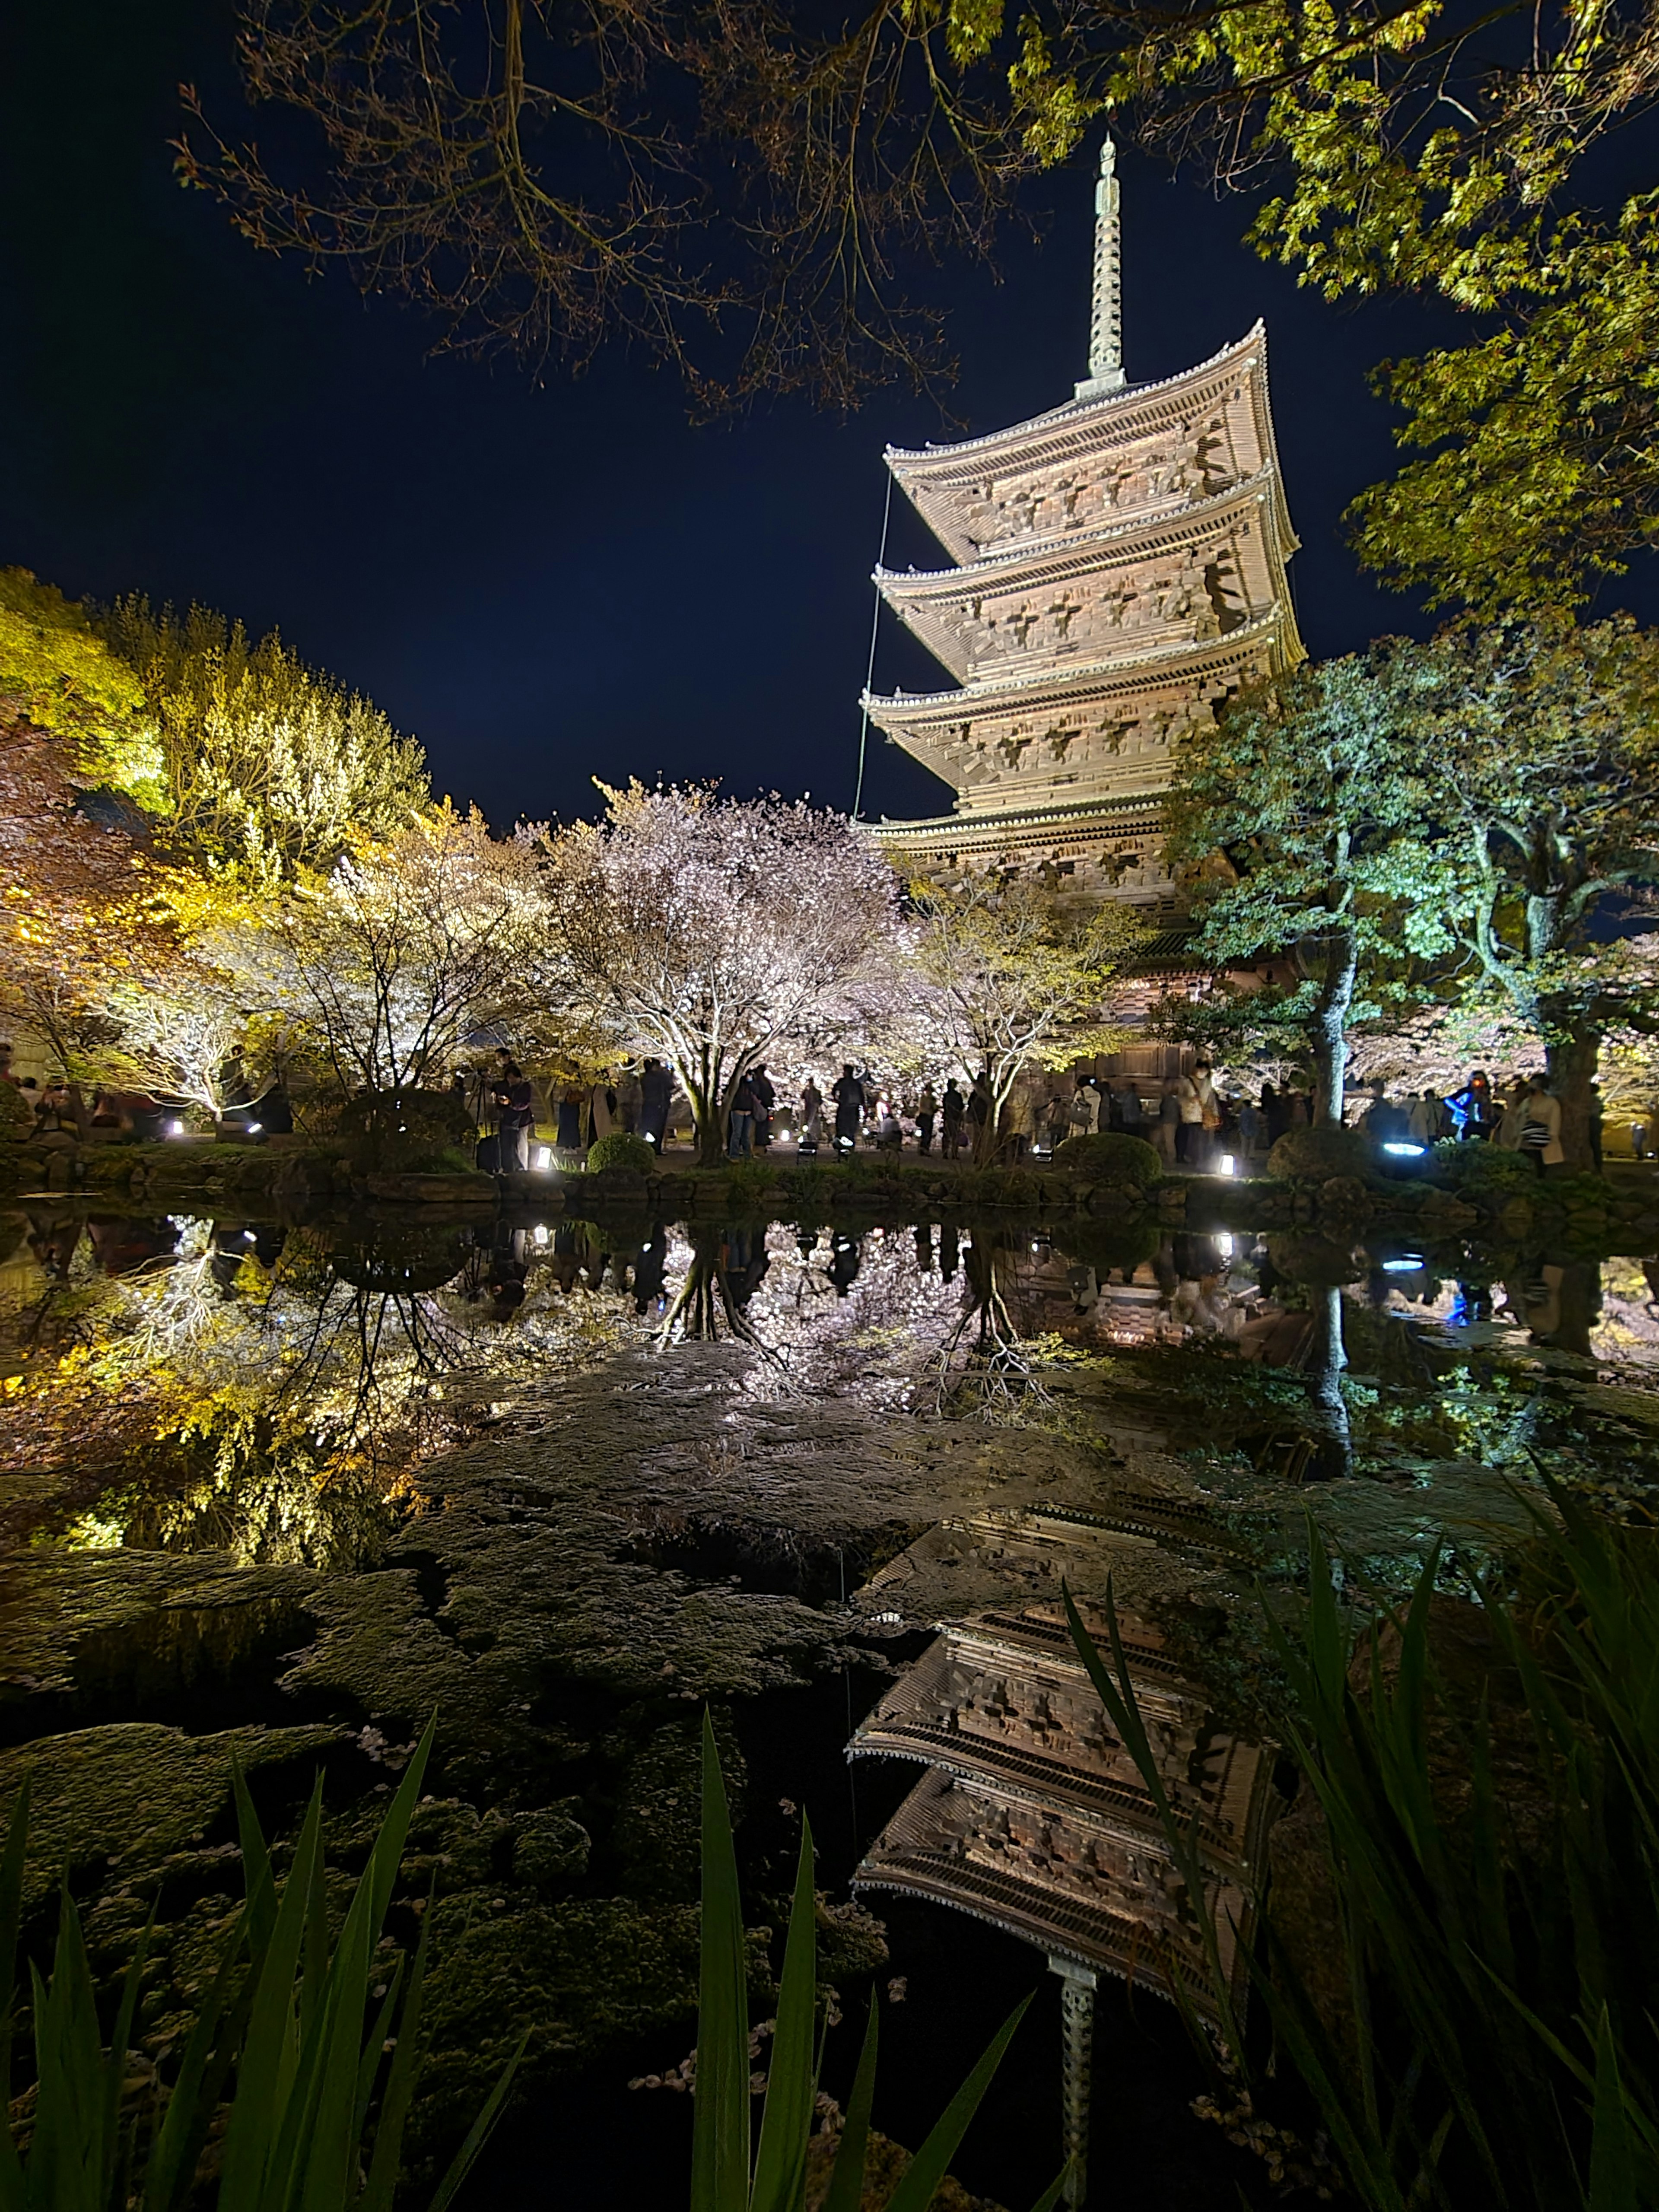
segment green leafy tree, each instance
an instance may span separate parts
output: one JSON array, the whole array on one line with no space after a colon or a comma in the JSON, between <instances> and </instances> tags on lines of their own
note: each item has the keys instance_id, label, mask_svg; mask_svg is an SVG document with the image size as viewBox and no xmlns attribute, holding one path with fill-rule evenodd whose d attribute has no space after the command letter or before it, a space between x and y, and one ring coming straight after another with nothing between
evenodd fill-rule
<instances>
[{"instance_id":1,"label":"green leafy tree","mask_svg":"<svg viewBox=\"0 0 1659 2212\"><path fill-rule=\"evenodd\" d=\"M1430 891L1439 878L1427 781L1392 686L1389 656L1374 653L1304 667L1234 702L1212 726L1189 730L1179 747L1169 806L1170 858L1190 877L1200 956L1221 967L1279 954L1297 970L1295 981L1266 994L1216 997L1207 1010L1211 1025L1234 1024L1255 1050L1270 1032L1306 1047L1316 1073L1315 1123L1340 1122L1350 1030L1407 988L1403 955L1427 960L1450 949L1450 935Z\"/></svg>"},{"instance_id":2,"label":"green leafy tree","mask_svg":"<svg viewBox=\"0 0 1659 2212\"><path fill-rule=\"evenodd\" d=\"M93 785L112 784L153 812L161 811L167 796L161 749L143 688L131 666L99 635L86 609L21 568L0 570L0 690L34 728L68 740L70 749L63 757L64 771Z\"/></svg>"},{"instance_id":3,"label":"green leafy tree","mask_svg":"<svg viewBox=\"0 0 1659 2212\"><path fill-rule=\"evenodd\" d=\"M1381 664L1411 744L1423 756L1447 848L1433 890L1464 957L1463 994L1541 1040L1563 1110L1563 1142L1571 1164L1589 1167L1590 1091L1607 1036L1659 1030L1659 968L1650 919L1659 875L1659 635L1622 617L1590 626L1520 624L1448 632L1428 646L1396 645Z\"/></svg>"},{"instance_id":4,"label":"green leafy tree","mask_svg":"<svg viewBox=\"0 0 1659 2212\"><path fill-rule=\"evenodd\" d=\"M994 1152L1003 1113L1021 1077L1033 1068L1057 1068L1121 1045L1124 1032L1103 1012L1109 990L1145 932L1136 915L1122 902L1068 907L1042 886L1019 878L1005 884L992 876L977 876L952 889L922 881L913 886L912 962L920 990L906 996L897 1017L899 1027L923 1046L931 1062L954 1061L984 1074L991 1109L975 1133L975 1156L983 1161Z\"/></svg>"},{"instance_id":5,"label":"green leafy tree","mask_svg":"<svg viewBox=\"0 0 1659 2212\"><path fill-rule=\"evenodd\" d=\"M273 633L251 642L241 624L197 606L183 617L129 597L100 620L100 632L141 684L161 752L162 833L177 856L210 870L233 867L254 881L275 881L307 868L325 872L360 838L386 838L431 802L421 748L397 732L379 708L301 660Z\"/></svg>"}]
</instances>

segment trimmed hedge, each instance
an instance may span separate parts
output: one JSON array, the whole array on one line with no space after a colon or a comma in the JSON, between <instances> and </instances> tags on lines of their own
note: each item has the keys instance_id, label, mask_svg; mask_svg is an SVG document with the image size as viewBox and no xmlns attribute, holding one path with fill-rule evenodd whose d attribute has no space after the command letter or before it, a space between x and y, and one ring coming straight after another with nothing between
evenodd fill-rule
<instances>
[{"instance_id":1,"label":"trimmed hedge","mask_svg":"<svg viewBox=\"0 0 1659 2212\"><path fill-rule=\"evenodd\" d=\"M1108 1131L1081 1134L1066 1139L1054 1152L1054 1164L1065 1171L1103 1182L1122 1183L1145 1189L1160 1181L1164 1170L1158 1152L1150 1142L1126 1133Z\"/></svg>"},{"instance_id":2,"label":"trimmed hedge","mask_svg":"<svg viewBox=\"0 0 1659 2212\"><path fill-rule=\"evenodd\" d=\"M599 1139L590 1147L586 1159L588 1172L620 1169L647 1176L659 1170L658 1157L649 1142L636 1135L617 1130Z\"/></svg>"},{"instance_id":3,"label":"trimmed hedge","mask_svg":"<svg viewBox=\"0 0 1659 2212\"><path fill-rule=\"evenodd\" d=\"M1335 1177L1364 1177L1376 1170L1376 1160L1367 1140L1356 1131L1340 1127L1325 1125L1290 1130L1275 1142L1267 1159L1267 1172L1273 1178L1322 1182Z\"/></svg>"}]
</instances>

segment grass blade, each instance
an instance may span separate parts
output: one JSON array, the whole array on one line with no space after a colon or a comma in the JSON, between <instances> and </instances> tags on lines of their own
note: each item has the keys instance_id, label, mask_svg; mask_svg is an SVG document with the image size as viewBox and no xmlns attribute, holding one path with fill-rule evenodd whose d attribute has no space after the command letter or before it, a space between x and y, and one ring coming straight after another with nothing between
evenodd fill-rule
<instances>
[{"instance_id":1,"label":"grass blade","mask_svg":"<svg viewBox=\"0 0 1659 2212\"><path fill-rule=\"evenodd\" d=\"M747 2212L750 2178L750 2105L746 1959L741 1905L728 1805L709 1713L705 1709L702 1746L702 1910L697 2055L690 2212Z\"/></svg>"},{"instance_id":2,"label":"grass blade","mask_svg":"<svg viewBox=\"0 0 1659 2212\"><path fill-rule=\"evenodd\" d=\"M795 2212L804 2195L805 2163L817 2090L814 2029L816 2009L816 1903L811 1824L804 1819L795 1888L790 1917L766 2096L751 2192L752 2212Z\"/></svg>"},{"instance_id":3,"label":"grass blade","mask_svg":"<svg viewBox=\"0 0 1659 2212\"><path fill-rule=\"evenodd\" d=\"M860 2212L864 2193L864 2179L877 2060L878 2036L878 1999L872 1990L866 2032L823 2212Z\"/></svg>"},{"instance_id":4,"label":"grass blade","mask_svg":"<svg viewBox=\"0 0 1659 2212\"><path fill-rule=\"evenodd\" d=\"M888 2203L887 2212L926 2212L1031 2001L1030 1995L1016 2007L908 2166Z\"/></svg>"}]
</instances>

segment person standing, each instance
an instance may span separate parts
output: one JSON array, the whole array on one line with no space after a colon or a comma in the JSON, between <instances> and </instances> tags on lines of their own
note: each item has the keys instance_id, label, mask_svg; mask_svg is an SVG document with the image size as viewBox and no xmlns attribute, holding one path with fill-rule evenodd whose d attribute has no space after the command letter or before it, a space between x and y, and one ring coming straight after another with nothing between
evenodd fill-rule
<instances>
[{"instance_id":1,"label":"person standing","mask_svg":"<svg viewBox=\"0 0 1659 2212\"><path fill-rule=\"evenodd\" d=\"M1177 1083L1167 1079L1162 1085L1158 1119L1154 1127L1154 1140L1165 1169L1173 1168L1180 1156L1180 1133L1183 1124Z\"/></svg>"},{"instance_id":2,"label":"person standing","mask_svg":"<svg viewBox=\"0 0 1659 2212\"><path fill-rule=\"evenodd\" d=\"M1386 1145L1401 1141L1406 1127L1406 1120L1401 1109L1388 1098L1383 1079L1373 1079L1370 1086L1371 1097L1359 1123L1361 1130L1374 1150L1379 1151Z\"/></svg>"},{"instance_id":3,"label":"person standing","mask_svg":"<svg viewBox=\"0 0 1659 2212\"><path fill-rule=\"evenodd\" d=\"M1489 1077L1483 1068L1474 1068L1467 1084L1447 1102L1456 1121L1458 1135L1467 1140L1486 1140L1492 1137L1501 1117L1496 1108Z\"/></svg>"},{"instance_id":4,"label":"person standing","mask_svg":"<svg viewBox=\"0 0 1659 2212\"><path fill-rule=\"evenodd\" d=\"M754 1139L756 1146L763 1151L769 1147L772 1139L773 1115L775 1103L775 1091L763 1064L757 1064L750 1072L750 1080L755 1114Z\"/></svg>"},{"instance_id":5,"label":"person standing","mask_svg":"<svg viewBox=\"0 0 1659 2212\"><path fill-rule=\"evenodd\" d=\"M1048 1101L1044 1117L1044 1131L1048 1149L1051 1154L1065 1141L1069 1132L1069 1105L1062 1092L1056 1089Z\"/></svg>"},{"instance_id":6,"label":"person standing","mask_svg":"<svg viewBox=\"0 0 1659 2212\"><path fill-rule=\"evenodd\" d=\"M1138 1082L1134 1079L1125 1077L1119 1089L1119 1121L1125 1132L1139 1135L1144 1134L1146 1119Z\"/></svg>"},{"instance_id":7,"label":"person standing","mask_svg":"<svg viewBox=\"0 0 1659 2212\"><path fill-rule=\"evenodd\" d=\"M521 1069L509 1059L497 1079L496 1113L498 1172L526 1172L529 1163L528 1146L534 1117L532 1091Z\"/></svg>"},{"instance_id":8,"label":"person standing","mask_svg":"<svg viewBox=\"0 0 1659 2212\"><path fill-rule=\"evenodd\" d=\"M1604 1103L1599 1084L1593 1082L1589 1086L1588 1109L1588 1135L1594 1171L1599 1174L1602 1171L1603 1163L1602 1143L1604 1111Z\"/></svg>"},{"instance_id":9,"label":"person standing","mask_svg":"<svg viewBox=\"0 0 1659 2212\"><path fill-rule=\"evenodd\" d=\"M1015 1086L1008 1102L1007 1113L1007 1134L1012 1158L1016 1164L1024 1161L1030 1151L1038 1125L1036 1104L1029 1079L1022 1079Z\"/></svg>"},{"instance_id":10,"label":"person standing","mask_svg":"<svg viewBox=\"0 0 1659 2212\"><path fill-rule=\"evenodd\" d=\"M624 1069L617 1085L617 1114L624 1133L634 1134L638 1131L642 1099L640 1076L630 1065Z\"/></svg>"},{"instance_id":11,"label":"person standing","mask_svg":"<svg viewBox=\"0 0 1659 2212\"><path fill-rule=\"evenodd\" d=\"M752 1158L757 1103L751 1075L747 1071L739 1077L728 1097L728 1133L727 1151L729 1158Z\"/></svg>"},{"instance_id":12,"label":"person standing","mask_svg":"<svg viewBox=\"0 0 1659 2212\"><path fill-rule=\"evenodd\" d=\"M611 1133L617 1126L616 1109L617 1103L617 1093L604 1077L590 1089L589 1110L593 1142Z\"/></svg>"},{"instance_id":13,"label":"person standing","mask_svg":"<svg viewBox=\"0 0 1659 2212\"><path fill-rule=\"evenodd\" d=\"M823 1096L812 1077L809 1074L799 1096L800 1125L799 1152L802 1156L815 1157L818 1150L822 1133L823 1103Z\"/></svg>"},{"instance_id":14,"label":"person standing","mask_svg":"<svg viewBox=\"0 0 1659 2212\"><path fill-rule=\"evenodd\" d=\"M1407 1131L1410 1140L1428 1146L1437 1141L1439 1135L1442 1109L1440 1099L1431 1089L1425 1089L1413 1099L1407 1113Z\"/></svg>"},{"instance_id":15,"label":"person standing","mask_svg":"<svg viewBox=\"0 0 1659 2212\"><path fill-rule=\"evenodd\" d=\"M639 1133L660 1152L665 1140L665 1127L672 1087L671 1073L660 1060L648 1056L644 1061L640 1078L641 1100Z\"/></svg>"},{"instance_id":16,"label":"person standing","mask_svg":"<svg viewBox=\"0 0 1659 2212\"><path fill-rule=\"evenodd\" d=\"M1497 1117L1489 1132L1489 1141L1503 1150L1517 1151L1521 1149L1527 1124L1528 1092L1527 1085L1517 1076L1508 1088L1507 1100L1500 1091L1491 1096L1488 1110Z\"/></svg>"},{"instance_id":17,"label":"person standing","mask_svg":"<svg viewBox=\"0 0 1659 2212\"><path fill-rule=\"evenodd\" d=\"M955 1079L951 1078L947 1083L942 1103L942 1149L945 1157L954 1162L963 1145L966 1103Z\"/></svg>"},{"instance_id":18,"label":"person standing","mask_svg":"<svg viewBox=\"0 0 1659 2212\"><path fill-rule=\"evenodd\" d=\"M1531 1077L1522 1099L1523 1126L1519 1144L1522 1152L1535 1159L1540 1177L1550 1169L1565 1165L1565 1155L1560 1141L1562 1115L1560 1102L1548 1090L1546 1078L1540 1073Z\"/></svg>"},{"instance_id":19,"label":"person standing","mask_svg":"<svg viewBox=\"0 0 1659 2212\"><path fill-rule=\"evenodd\" d=\"M1093 1132L1094 1115L1091 1094L1079 1076L1068 1109L1069 1134L1075 1136L1085 1135Z\"/></svg>"},{"instance_id":20,"label":"person standing","mask_svg":"<svg viewBox=\"0 0 1659 2212\"><path fill-rule=\"evenodd\" d=\"M1197 1062L1191 1073L1177 1079L1176 1090L1179 1120L1176 1150L1179 1162L1196 1170L1204 1166L1206 1152L1205 1135L1207 1108L1214 1101L1213 1087L1209 1082L1209 1063Z\"/></svg>"},{"instance_id":21,"label":"person standing","mask_svg":"<svg viewBox=\"0 0 1659 2212\"><path fill-rule=\"evenodd\" d=\"M924 1083L917 1104L915 1117L919 1152L926 1156L931 1152L934 1125L939 1111L939 1103L931 1083Z\"/></svg>"},{"instance_id":22,"label":"person standing","mask_svg":"<svg viewBox=\"0 0 1659 2212\"><path fill-rule=\"evenodd\" d=\"M831 1096L836 1104L836 1146L838 1153L849 1153L855 1150L864 1114L865 1100L863 1087L855 1074L852 1064L844 1064L841 1076L832 1086Z\"/></svg>"}]
</instances>

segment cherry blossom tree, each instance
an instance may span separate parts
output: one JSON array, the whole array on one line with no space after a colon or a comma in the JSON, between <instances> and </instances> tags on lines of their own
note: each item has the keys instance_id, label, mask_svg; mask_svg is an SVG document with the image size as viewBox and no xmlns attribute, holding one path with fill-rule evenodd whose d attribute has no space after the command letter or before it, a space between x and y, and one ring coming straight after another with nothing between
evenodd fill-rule
<instances>
[{"instance_id":1,"label":"cherry blossom tree","mask_svg":"<svg viewBox=\"0 0 1659 2212\"><path fill-rule=\"evenodd\" d=\"M341 1095L378 1095L421 1087L475 1029L487 1023L516 1024L531 1017L538 1000L532 964L541 911L538 860L528 839L493 840L481 816L445 810L415 820L380 843L362 842L319 884L296 886L279 909L275 927L284 976L280 995L307 1021Z\"/></svg>"},{"instance_id":2,"label":"cherry blossom tree","mask_svg":"<svg viewBox=\"0 0 1659 2212\"><path fill-rule=\"evenodd\" d=\"M913 1035L926 1039L932 1055L982 1073L990 1092L990 1110L975 1135L975 1156L983 1160L995 1149L1001 1115L1021 1078L1033 1068L1057 1068L1122 1044L1123 1030L1102 1016L1110 986L1143 933L1143 927L1127 904L1109 901L1093 907L1067 906L1042 886L1018 878L1006 884L980 875L951 890L921 882L914 886L909 955L917 987L908 1019Z\"/></svg>"},{"instance_id":3,"label":"cherry blossom tree","mask_svg":"<svg viewBox=\"0 0 1659 2212\"><path fill-rule=\"evenodd\" d=\"M728 1096L743 1073L781 1050L831 1052L866 1019L876 977L892 959L897 921L898 882L880 852L843 816L773 797L750 801L721 800L702 787L648 789L634 781L623 791L604 786L607 817L548 835L556 984L620 1050L659 1056L672 1067L691 1104L703 1164L720 1158Z\"/></svg>"}]
</instances>

